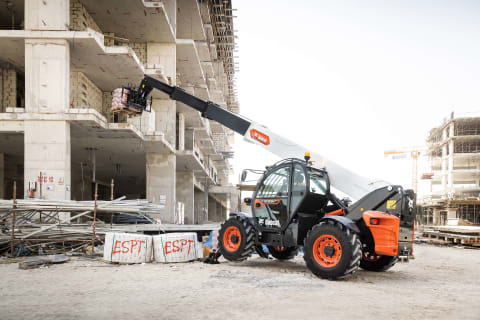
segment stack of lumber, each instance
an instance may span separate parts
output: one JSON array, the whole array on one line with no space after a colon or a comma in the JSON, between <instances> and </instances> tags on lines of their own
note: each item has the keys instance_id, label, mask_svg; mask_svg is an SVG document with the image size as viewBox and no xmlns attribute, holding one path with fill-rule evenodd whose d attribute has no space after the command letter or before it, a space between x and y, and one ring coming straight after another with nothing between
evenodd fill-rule
<instances>
[{"instance_id":1,"label":"stack of lumber","mask_svg":"<svg viewBox=\"0 0 480 320\"><path fill-rule=\"evenodd\" d=\"M441 244L446 244L476 246L480 246L480 226L432 226L428 227L425 227L422 232L422 236L428 240L426 241L430 243Z\"/></svg>"}]
</instances>

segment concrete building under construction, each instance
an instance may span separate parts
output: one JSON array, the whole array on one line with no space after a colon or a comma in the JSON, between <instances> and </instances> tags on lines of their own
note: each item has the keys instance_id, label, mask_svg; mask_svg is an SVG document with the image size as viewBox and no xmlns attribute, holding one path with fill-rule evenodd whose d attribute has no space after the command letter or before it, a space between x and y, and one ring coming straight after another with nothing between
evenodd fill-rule
<instances>
[{"instance_id":1,"label":"concrete building under construction","mask_svg":"<svg viewBox=\"0 0 480 320\"><path fill-rule=\"evenodd\" d=\"M231 1L217 0L121 0L109 1L87 0L7 0L0 2L0 198L11 199L13 181L17 182L19 198L30 197L59 200L89 200L93 198L94 185L98 184L100 198L109 199L113 179L115 196L126 195L129 199L145 198L165 206L157 218L166 223L178 222L179 212L184 212L184 222L189 224L223 220L229 210L234 189L230 185L233 132L200 116L198 112L158 92L154 92L151 111L138 115L113 112L111 108L112 92L115 88L138 84L145 73L170 84L179 86L201 98L212 101L233 112L239 112L234 89L234 36Z\"/></svg>"},{"instance_id":2,"label":"concrete building under construction","mask_svg":"<svg viewBox=\"0 0 480 320\"><path fill-rule=\"evenodd\" d=\"M431 130L427 140L428 148L428 153L431 169L430 173L424 174L422 178L430 180L430 195L423 199L423 223L437 225L446 224L452 225L463 224L480 224L480 117L462 116L456 117L453 112L449 119L444 121L440 126Z\"/></svg>"}]
</instances>

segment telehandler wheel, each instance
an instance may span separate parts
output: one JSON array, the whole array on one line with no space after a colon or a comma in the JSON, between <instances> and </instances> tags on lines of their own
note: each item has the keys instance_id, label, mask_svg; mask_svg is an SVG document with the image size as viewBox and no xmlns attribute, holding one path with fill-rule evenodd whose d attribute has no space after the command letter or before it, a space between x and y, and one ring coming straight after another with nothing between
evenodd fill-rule
<instances>
[{"instance_id":1,"label":"telehandler wheel","mask_svg":"<svg viewBox=\"0 0 480 320\"><path fill-rule=\"evenodd\" d=\"M221 226L218 239L219 247L221 250L224 257L230 261L237 261L237 262L245 260L250 257L254 249L255 240L254 242L255 231L251 223L245 218L236 216L229 219L224 223Z\"/></svg>"},{"instance_id":2,"label":"telehandler wheel","mask_svg":"<svg viewBox=\"0 0 480 320\"><path fill-rule=\"evenodd\" d=\"M330 220L326 220L316 225L308 232L304 245L304 259L308 268L316 275L323 278L334 279L344 278L352 274L358 270L362 254L361 249L361 243L357 235L343 225Z\"/></svg>"},{"instance_id":3,"label":"telehandler wheel","mask_svg":"<svg viewBox=\"0 0 480 320\"><path fill-rule=\"evenodd\" d=\"M393 267L398 260L398 257L372 254L368 252L364 252L362 255L362 258L360 262L360 267L365 270L378 272L385 271Z\"/></svg>"},{"instance_id":4,"label":"telehandler wheel","mask_svg":"<svg viewBox=\"0 0 480 320\"><path fill-rule=\"evenodd\" d=\"M275 258L279 260L288 260L292 259L298 254L299 248L297 247L284 247L268 246L268 250L271 255Z\"/></svg>"}]
</instances>

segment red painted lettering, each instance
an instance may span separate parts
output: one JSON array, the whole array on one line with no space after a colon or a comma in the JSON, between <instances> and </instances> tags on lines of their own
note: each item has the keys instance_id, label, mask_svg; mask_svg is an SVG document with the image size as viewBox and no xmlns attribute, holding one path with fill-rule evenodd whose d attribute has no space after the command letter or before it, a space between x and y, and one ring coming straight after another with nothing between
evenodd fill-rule
<instances>
[{"instance_id":1,"label":"red painted lettering","mask_svg":"<svg viewBox=\"0 0 480 320\"><path fill-rule=\"evenodd\" d=\"M189 245L188 250L188 255L190 252L191 244L195 241L191 240L188 240Z\"/></svg>"},{"instance_id":2,"label":"red painted lettering","mask_svg":"<svg viewBox=\"0 0 480 320\"><path fill-rule=\"evenodd\" d=\"M183 253L183 249L188 242L187 240L183 239L179 240L181 241L182 250L181 250Z\"/></svg>"},{"instance_id":3,"label":"red painted lettering","mask_svg":"<svg viewBox=\"0 0 480 320\"><path fill-rule=\"evenodd\" d=\"M116 240L114 246L112 254L120 253L122 251L118 250L120 249L118 245L119 245L120 245L120 241L118 240ZM117 247L118 246L118 249Z\"/></svg>"},{"instance_id":4,"label":"red painted lettering","mask_svg":"<svg viewBox=\"0 0 480 320\"><path fill-rule=\"evenodd\" d=\"M172 252L167 250L169 249L169 248L171 244L171 241L167 241L165 242L165 246L164 250L165 254L168 254Z\"/></svg>"},{"instance_id":5,"label":"red painted lettering","mask_svg":"<svg viewBox=\"0 0 480 320\"><path fill-rule=\"evenodd\" d=\"M130 253L131 251L133 254L133 249L136 245L137 246L138 241L136 240L131 240L131 244Z\"/></svg>"},{"instance_id":6,"label":"red painted lettering","mask_svg":"<svg viewBox=\"0 0 480 320\"><path fill-rule=\"evenodd\" d=\"M143 246L143 244L147 241L143 240L139 240L140 244L138 251L139 254L141 250Z\"/></svg>"},{"instance_id":7,"label":"red painted lettering","mask_svg":"<svg viewBox=\"0 0 480 320\"><path fill-rule=\"evenodd\" d=\"M174 240L172 244L173 246L173 252L177 252L181 250L182 249L178 247L178 244L179 240L175 240L175 242Z\"/></svg>"},{"instance_id":8,"label":"red painted lettering","mask_svg":"<svg viewBox=\"0 0 480 320\"><path fill-rule=\"evenodd\" d=\"M129 252L129 248L125 245L130 241L123 241L122 244L122 253L127 253Z\"/></svg>"}]
</instances>

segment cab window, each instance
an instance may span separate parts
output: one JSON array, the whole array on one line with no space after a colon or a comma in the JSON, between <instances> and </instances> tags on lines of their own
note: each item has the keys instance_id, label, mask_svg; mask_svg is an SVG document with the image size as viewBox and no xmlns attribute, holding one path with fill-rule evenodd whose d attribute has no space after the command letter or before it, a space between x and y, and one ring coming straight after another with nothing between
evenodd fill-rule
<instances>
[{"instance_id":1,"label":"cab window","mask_svg":"<svg viewBox=\"0 0 480 320\"><path fill-rule=\"evenodd\" d=\"M288 196L289 189L290 171L290 167L283 167L272 173L265 179L260 187L256 198L264 199L267 198L273 198L285 196Z\"/></svg>"},{"instance_id":2,"label":"cab window","mask_svg":"<svg viewBox=\"0 0 480 320\"><path fill-rule=\"evenodd\" d=\"M327 178L325 174L321 172L310 170L309 174L310 178L310 184L309 191L312 193L316 194L325 195L327 192L328 185L327 180Z\"/></svg>"}]
</instances>

